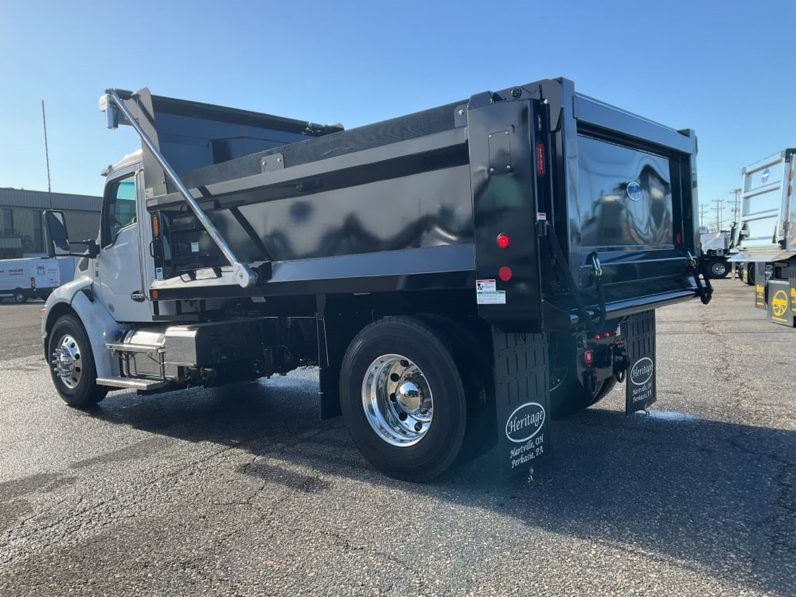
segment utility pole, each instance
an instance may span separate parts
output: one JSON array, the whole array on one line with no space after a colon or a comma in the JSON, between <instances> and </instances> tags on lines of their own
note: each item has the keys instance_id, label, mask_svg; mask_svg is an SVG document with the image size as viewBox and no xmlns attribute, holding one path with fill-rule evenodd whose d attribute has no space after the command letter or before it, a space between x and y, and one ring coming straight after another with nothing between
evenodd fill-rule
<instances>
[{"instance_id":1,"label":"utility pole","mask_svg":"<svg viewBox=\"0 0 796 597\"><path fill-rule=\"evenodd\" d=\"M740 201L742 189L740 188L736 188L731 192L734 193L733 214L733 221L738 224L740 224Z\"/></svg>"},{"instance_id":2,"label":"utility pole","mask_svg":"<svg viewBox=\"0 0 796 597\"><path fill-rule=\"evenodd\" d=\"M700 203L700 227L704 227L704 218L706 207L704 203Z\"/></svg>"},{"instance_id":3,"label":"utility pole","mask_svg":"<svg viewBox=\"0 0 796 597\"><path fill-rule=\"evenodd\" d=\"M722 199L717 199L712 202L716 204L716 232L721 232L722 216L722 207L724 200Z\"/></svg>"},{"instance_id":4,"label":"utility pole","mask_svg":"<svg viewBox=\"0 0 796 597\"><path fill-rule=\"evenodd\" d=\"M43 98L41 101L42 116L44 133L44 137L45 153L47 174L48 186L48 194L51 193L51 180L50 171L49 156L48 147L47 128L46 123L45 106ZM50 198L50 204L52 201L51 196Z\"/></svg>"}]
</instances>

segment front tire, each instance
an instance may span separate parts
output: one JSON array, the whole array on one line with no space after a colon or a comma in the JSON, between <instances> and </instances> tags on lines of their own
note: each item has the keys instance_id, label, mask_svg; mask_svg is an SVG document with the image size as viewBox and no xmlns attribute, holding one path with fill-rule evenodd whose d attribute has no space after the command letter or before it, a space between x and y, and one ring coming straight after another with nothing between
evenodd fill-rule
<instances>
[{"instance_id":1,"label":"front tire","mask_svg":"<svg viewBox=\"0 0 796 597\"><path fill-rule=\"evenodd\" d=\"M22 304L26 303L27 299L27 295L21 289L17 289L14 293L14 297L13 295L14 301L18 304Z\"/></svg>"},{"instance_id":2,"label":"front tire","mask_svg":"<svg viewBox=\"0 0 796 597\"><path fill-rule=\"evenodd\" d=\"M80 321L74 315L63 315L55 323L48 337L48 354L51 361L50 373L56 389L61 397L69 406L80 409L89 409L96 406L107 394L107 388L96 385L96 372L93 355L88 337Z\"/></svg>"},{"instance_id":3,"label":"front tire","mask_svg":"<svg viewBox=\"0 0 796 597\"><path fill-rule=\"evenodd\" d=\"M462 379L447 340L433 327L417 319L406 317L387 317L369 325L360 331L350 344L341 365L340 397L343 416L352 439L366 459L379 470L392 477L413 482L426 482L443 473L453 463L460 451L467 426L467 404Z\"/></svg>"}]
</instances>

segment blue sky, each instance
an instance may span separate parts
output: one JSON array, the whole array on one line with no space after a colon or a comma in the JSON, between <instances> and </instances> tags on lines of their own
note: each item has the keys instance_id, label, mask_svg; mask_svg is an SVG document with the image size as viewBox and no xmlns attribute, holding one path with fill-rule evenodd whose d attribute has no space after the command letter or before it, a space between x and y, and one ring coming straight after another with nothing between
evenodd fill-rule
<instances>
[{"instance_id":1,"label":"blue sky","mask_svg":"<svg viewBox=\"0 0 796 597\"><path fill-rule=\"evenodd\" d=\"M115 131L104 130L96 99L107 86L134 89L147 86L156 93L351 127L465 98L478 92L560 75L574 80L577 90L674 127L696 129L699 136L700 201L729 200L744 165L796 143L796 86L795 63L796 1L638 1L413 2L301 2L246 2L231 0L220 2L42 2L34 0L0 0L0 186L47 189L39 100L46 101L53 189L64 192L100 194L100 169L138 146L133 132L126 128Z\"/></svg>"}]
</instances>

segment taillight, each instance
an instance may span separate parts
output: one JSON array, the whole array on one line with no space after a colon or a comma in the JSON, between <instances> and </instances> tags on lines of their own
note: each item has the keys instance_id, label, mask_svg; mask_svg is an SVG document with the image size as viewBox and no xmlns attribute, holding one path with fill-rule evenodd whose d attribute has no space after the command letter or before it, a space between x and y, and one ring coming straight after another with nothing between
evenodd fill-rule
<instances>
[{"instance_id":1,"label":"taillight","mask_svg":"<svg viewBox=\"0 0 796 597\"><path fill-rule=\"evenodd\" d=\"M159 220L157 215L152 215L151 222L152 220L152 227L153 237L156 238L158 237L160 233L159 226Z\"/></svg>"},{"instance_id":2,"label":"taillight","mask_svg":"<svg viewBox=\"0 0 796 597\"><path fill-rule=\"evenodd\" d=\"M511 245L511 240L509 236L502 233L497 236L496 241L498 246L503 249L507 248Z\"/></svg>"},{"instance_id":3,"label":"taillight","mask_svg":"<svg viewBox=\"0 0 796 597\"><path fill-rule=\"evenodd\" d=\"M583 357L584 364L589 367L593 364L594 360L594 353L593 349L589 348L584 350Z\"/></svg>"},{"instance_id":4,"label":"taillight","mask_svg":"<svg viewBox=\"0 0 796 597\"><path fill-rule=\"evenodd\" d=\"M544 145L541 143L537 143L536 148L537 172L539 176L543 176L545 173L545 162Z\"/></svg>"}]
</instances>

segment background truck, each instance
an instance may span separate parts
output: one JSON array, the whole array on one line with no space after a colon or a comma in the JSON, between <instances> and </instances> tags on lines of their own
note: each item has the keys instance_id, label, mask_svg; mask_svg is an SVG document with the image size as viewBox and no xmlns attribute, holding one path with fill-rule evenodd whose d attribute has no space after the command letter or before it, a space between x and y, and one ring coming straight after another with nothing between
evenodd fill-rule
<instances>
[{"instance_id":1,"label":"background truck","mask_svg":"<svg viewBox=\"0 0 796 597\"><path fill-rule=\"evenodd\" d=\"M743 278L749 285L755 285L755 304L758 308L765 309L773 322L792 327L796 325L796 199L793 192L794 178L794 155L796 148L789 148L742 169L741 220L736 239L738 254L731 259L741 265Z\"/></svg>"},{"instance_id":2,"label":"background truck","mask_svg":"<svg viewBox=\"0 0 796 597\"><path fill-rule=\"evenodd\" d=\"M716 232L711 232L706 228L700 228L701 253L704 264L704 271L712 278L725 278L728 274L731 268L728 260L732 255L732 232L724 230Z\"/></svg>"},{"instance_id":3,"label":"background truck","mask_svg":"<svg viewBox=\"0 0 796 597\"><path fill-rule=\"evenodd\" d=\"M352 438L368 460L387 474L414 481L427 481L446 470L462 451L471 454L491 447L505 475L528 471L549 453L550 417L588 407L626 378L626 412L647 408L655 399L655 308L696 297L710 300L709 281L699 277L694 133L671 129L576 93L572 81L557 78L475 95L469 99L351 130L264 114L109 88L99 101L109 127L132 126L143 146L108 170L98 240L88 241L75 280L52 293L43 320L44 349L58 394L73 407L90 408L114 388L153 393L199 384L209 386L282 374L301 366L319 366L321 417L343 416ZM46 230L51 253L63 253L68 244L62 213L48 212Z\"/></svg>"},{"instance_id":4,"label":"background truck","mask_svg":"<svg viewBox=\"0 0 796 597\"><path fill-rule=\"evenodd\" d=\"M61 259L56 259L36 257L0 260L0 297L11 297L16 303L23 303L30 299L40 298L45 300L55 288L73 279L75 260L71 258Z\"/></svg>"}]
</instances>

